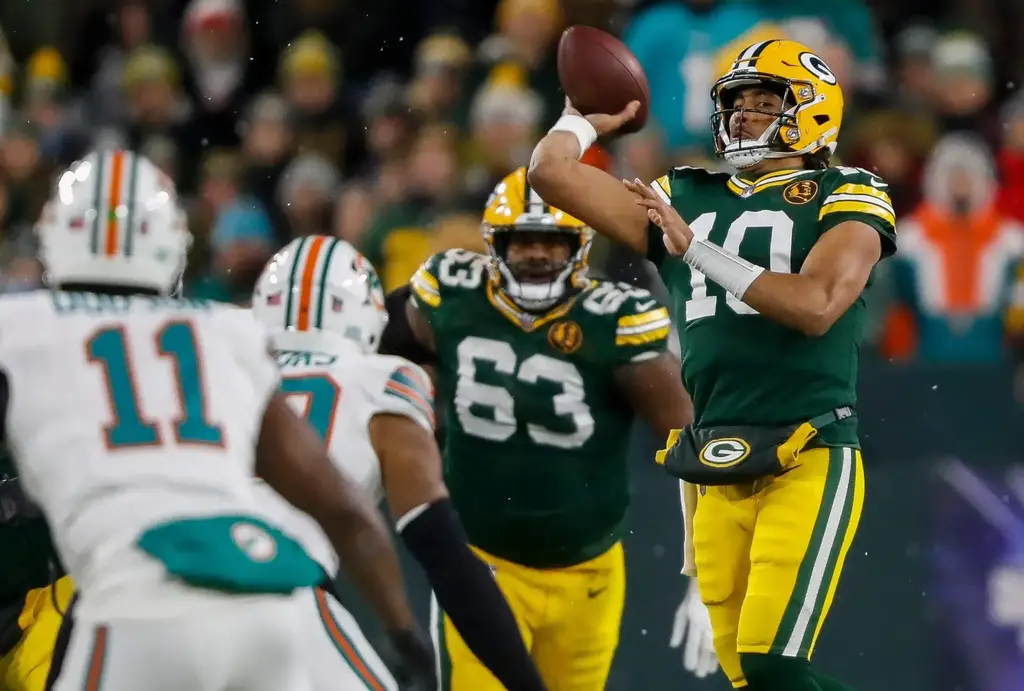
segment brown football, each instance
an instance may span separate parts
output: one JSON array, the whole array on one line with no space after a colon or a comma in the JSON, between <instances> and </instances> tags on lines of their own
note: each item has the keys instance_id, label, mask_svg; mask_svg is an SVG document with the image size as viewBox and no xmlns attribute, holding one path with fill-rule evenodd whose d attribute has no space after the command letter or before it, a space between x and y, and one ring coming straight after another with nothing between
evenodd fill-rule
<instances>
[{"instance_id":1,"label":"brown football","mask_svg":"<svg viewBox=\"0 0 1024 691\"><path fill-rule=\"evenodd\" d=\"M594 113L617 114L632 100L640 101L640 108L634 119L618 131L624 133L636 132L644 126L648 117L650 100L648 80L636 57L619 39L599 29L578 25L569 27L563 32L558 46L557 67L562 87L574 107L585 115Z\"/></svg>"}]
</instances>

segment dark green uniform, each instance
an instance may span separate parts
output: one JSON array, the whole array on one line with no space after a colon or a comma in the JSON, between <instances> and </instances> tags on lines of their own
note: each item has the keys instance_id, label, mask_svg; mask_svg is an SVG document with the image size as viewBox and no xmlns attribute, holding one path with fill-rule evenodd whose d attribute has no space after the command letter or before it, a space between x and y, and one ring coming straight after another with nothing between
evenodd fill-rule
<instances>
[{"instance_id":1,"label":"dark green uniform","mask_svg":"<svg viewBox=\"0 0 1024 691\"><path fill-rule=\"evenodd\" d=\"M0 565L0 626L0 658L6 656L20 640L22 632L18 625L18 619L25 605L25 598L30 590L47 586L59 575L57 561L47 524L40 511L27 500L14 473L14 469L6 449L0 448Z\"/></svg>"},{"instance_id":2,"label":"dark green uniform","mask_svg":"<svg viewBox=\"0 0 1024 691\"><path fill-rule=\"evenodd\" d=\"M865 304L862 295L825 335L812 338L760 315L678 258L667 255L659 230L653 229L649 252L673 297L676 323L682 340L684 384L693 398L698 425L781 425L804 421L835 408L856 405L859 345L864 329ZM843 221L856 220L875 228L882 237L883 257L895 251L895 221L885 182L857 167L769 173L751 184L735 176L692 168L678 168L655 182L655 190L664 192L697 237L705 238L757 265L777 273L797 273L820 236ZM856 416L822 429L819 444L858 446Z\"/></svg>"},{"instance_id":3,"label":"dark green uniform","mask_svg":"<svg viewBox=\"0 0 1024 691\"><path fill-rule=\"evenodd\" d=\"M411 280L413 300L432 326L436 345L439 400L444 401L448 426L444 454L446 483L473 545L493 555L525 566L552 568L577 564L602 554L620 540L628 499L627 457L633 413L612 376L617 367L664 352L671 326L667 309L647 292L622 284L596 282L543 316L525 314L488 281L488 257L458 249L431 257Z\"/></svg>"}]
</instances>

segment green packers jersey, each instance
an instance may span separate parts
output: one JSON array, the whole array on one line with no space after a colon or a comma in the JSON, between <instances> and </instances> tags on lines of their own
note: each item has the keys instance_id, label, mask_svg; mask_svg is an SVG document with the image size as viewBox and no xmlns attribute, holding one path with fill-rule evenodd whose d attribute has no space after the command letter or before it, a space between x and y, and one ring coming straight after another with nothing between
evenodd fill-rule
<instances>
[{"instance_id":1,"label":"green packers jersey","mask_svg":"<svg viewBox=\"0 0 1024 691\"><path fill-rule=\"evenodd\" d=\"M684 384L693 398L698 425L782 425L804 421L838 407L855 406L860 342L865 325L865 303L862 295L823 337L810 337L761 315L684 262L667 254L658 232L652 233L649 253L671 294L682 345ZM727 174L692 168L678 168L654 183L655 190L665 194L695 234L776 273L798 273L815 242L832 227L849 220L861 221L880 233L884 257L895 252L894 213L883 181L863 169L839 167L821 170L789 170L766 174L753 183ZM818 443L829 445L858 445L856 416L823 428Z\"/></svg>"},{"instance_id":2,"label":"green packers jersey","mask_svg":"<svg viewBox=\"0 0 1024 691\"><path fill-rule=\"evenodd\" d=\"M52 582L56 569L56 555L47 524L40 511L28 501L15 478L13 465L6 448L0 448L0 563L5 565L0 571L0 608L22 601L29 590L42 587Z\"/></svg>"},{"instance_id":3,"label":"green packers jersey","mask_svg":"<svg viewBox=\"0 0 1024 691\"><path fill-rule=\"evenodd\" d=\"M671 325L668 310L648 292L627 285L595 281L545 315L526 314L488 279L488 257L463 250L453 250L431 257L415 274L410 284L413 302L432 326L436 350L438 399L445 406L447 426L444 454L446 483L473 545L497 557L535 568L553 568L583 562L606 551L620 539L628 501L628 445L634 414L612 377L617 367L656 356L666 349Z\"/></svg>"}]
</instances>

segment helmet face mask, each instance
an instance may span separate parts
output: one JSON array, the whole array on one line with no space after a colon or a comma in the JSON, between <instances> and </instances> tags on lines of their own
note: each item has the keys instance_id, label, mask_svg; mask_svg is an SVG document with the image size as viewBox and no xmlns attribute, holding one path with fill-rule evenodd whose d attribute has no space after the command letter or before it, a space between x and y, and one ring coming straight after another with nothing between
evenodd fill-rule
<instances>
[{"instance_id":1,"label":"helmet face mask","mask_svg":"<svg viewBox=\"0 0 1024 691\"><path fill-rule=\"evenodd\" d=\"M822 59L800 44L791 41L775 40L755 44L742 51L730 70L714 84L711 93L714 106L711 122L717 154L737 169L751 168L766 159L787 158L821 153L829 155L835 150L843 109L843 97L837 79ZM734 136L733 120L743 120L746 114L756 114L748 120L755 127L759 127L758 119L769 123L755 136ZM746 102L752 91L773 94L780 102L777 108L749 107Z\"/></svg>"},{"instance_id":2,"label":"helmet face mask","mask_svg":"<svg viewBox=\"0 0 1024 691\"><path fill-rule=\"evenodd\" d=\"M548 310L571 294L571 290L585 280L592 230L580 221L546 204L527 185L525 168L520 168L505 178L495 189L485 208L482 231L492 261L489 268L491 282L522 309L534 312Z\"/></svg>"},{"instance_id":3,"label":"helmet face mask","mask_svg":"<svg viewBox=\"0 0 1024 691\"><path fill-rule=\"evenodd\" d=\"M518 305L528 310L542 310L550 308L564 297L578 266L586 263L583 253L587 248L583 232L559 229L538 230L527 227L506 226L492 229L489 246L494 264L498 274L497 278L503 288Z\"/></svg>"}]
</instances>

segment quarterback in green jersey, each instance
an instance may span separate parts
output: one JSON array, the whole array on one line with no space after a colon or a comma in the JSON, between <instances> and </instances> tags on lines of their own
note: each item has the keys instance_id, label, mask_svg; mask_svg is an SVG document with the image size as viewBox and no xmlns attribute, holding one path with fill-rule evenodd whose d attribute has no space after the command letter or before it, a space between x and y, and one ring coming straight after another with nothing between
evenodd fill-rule
<instances>
[{"instance_id":1,"label":"quarterback in green jersey","mask_svg":"<svg viewBox=\"0 0 1024 691\"><path fill-rule=\"evenodd\" d=\"M625 594L624 554L621 545L629 496L627 464L634 416L642 416L658 435L692 421L692 406L680 380L679 360L666 350L672 326L668 310L648 292L627 285L589 279L585 273L592 231L575 218L544 203L528 186L522 167L499 183L485 209L483 227L489 255L454 249L432 257L413 275L404 314L418 343L433 351L439 401L443 401L447 422L443 457L446 484L475 551L491 568L518 621L520 629L548 689L603 690L616 649ZM443 687L457 691L499 691L503 688L467 649L445 615L436 620Z\"/></svg>"},{"instance_id":2,"label":"quarterback in green jersey","mask_svg":"<svg viewBox=\"0 0 1024 691\"><path fill-rule=\"evenodd\" d=\"M582 116L571 107L534 150L528 181L545 199L653 261L669 289L682 342L683 380L694 401L695 424L671 435L661 458L678 476L697 484L700 491L689 491L695 568L700 594L710 613L719 662L733 685L759 691L832 691L846 687L813 671L808 662L828 611L862 510L864 481L857 432L856 396L859 344L865 317L864 293L877 262L895 251L895 219L885 182L865 170L829 166L844 111L839 82L822 59L800 43L775 39L747 46L713 88L712 133L719 156L739 171L734 175L680 167L649 185L619 180L577 162L580 153L599 135L610 133L632 118L640 104L633 102L620 114Z\"/></svg>"}]
</instances>

